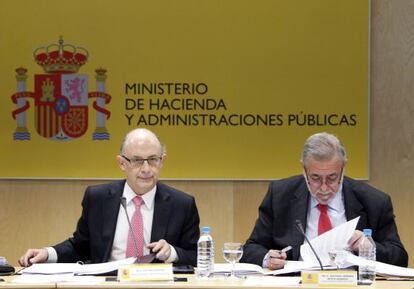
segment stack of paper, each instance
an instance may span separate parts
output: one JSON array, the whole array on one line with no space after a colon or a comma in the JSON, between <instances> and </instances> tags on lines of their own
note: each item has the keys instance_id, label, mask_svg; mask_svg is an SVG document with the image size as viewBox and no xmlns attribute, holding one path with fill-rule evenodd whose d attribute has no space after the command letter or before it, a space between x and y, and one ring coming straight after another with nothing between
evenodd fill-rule
<instances>
[{"instance_id":1,"label":"stack of paper","mask_svg":"<svg viewBox=\"0 0 414 289\"><path fill-rule=\"evenodd\" d=\"M110 262L94 264L67 263L47 263L35 264L20 271L21 274L45 274L49 275L56 274L63 274L86 275L96 275L106 273L117 270L120 266L133 264L137 258L129 258L121 260Z\"/></svg>"},{"instance_id":2,"label":"stack of paper","mask_svg":"<svg viewBox=\"0 0 414 289\"><path fill-rule=\"evenodd\" d=\"M103 279L98 277L92 276L76 276L75 277L73 273L69 274L54 274L50 275L38 274L24 274L17 276L11 280L12 283L25 284L34 284L32 283L41 284L47 284L61 282L71 283L92 284L97 284L102 283Z\"/></svg>"},{"instance_id":3,"label":"stack of paper","mask_svg":"<svg viewBox=\"0 0 414 289\"><path fill-rule=\"evenodd\" d=\"M384 263L376 261L378 262L375 262L376 269L375 267L376 273L377 274L386 277L392 277L405 278L414 279L414 269L410 268L401 267ZM349 254L347 258L347 261L352 264L358 266L363 265L366 261L366 260L357 256L350 254Z\"/></svg>"},{"instance_id":4,"label":"stack of paper","mask_svg":"<svg viewBox=\"0 0 414 289\"><path fill-rule=\"evenodd\" d=\"M332 229L317 237L311 240L312 245L320 258L323 265L331 265L329 256L328 252L329 252L336 248L347 248L349 240L353 235L360 217L357 217ZM304 261L308 263L312 263L315 265L319 265L319 264L308 243L304 243L300 249L301 256Z\"/></svg>"},{"instance_id":5,"label":"stack of paper","mask_svg":"<svg viewBox=\"0 0 414 289\"><path fill-rule=\"evenodd\" d=\"M260 266L254 264L242 263L236 263L235 265L234 272L235 270L235 275L248 275L263 274L263 268ZM225 263L215 263L214 266L214 274L217 275L225 275L231 273L231 264Z\"/></svg>"}]
</instances>

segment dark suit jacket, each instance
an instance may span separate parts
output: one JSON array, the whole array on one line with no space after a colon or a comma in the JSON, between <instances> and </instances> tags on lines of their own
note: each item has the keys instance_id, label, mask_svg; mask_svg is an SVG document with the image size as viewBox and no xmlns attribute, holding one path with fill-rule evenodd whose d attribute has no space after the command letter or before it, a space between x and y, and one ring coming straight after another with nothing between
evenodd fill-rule
<instances>
[{"instance_id":1,"label":"dark suit jacket","mask_svg":"<svg viewBox=\"0 0 414 289\"><path fill-rule=\"evenodd\" d=\"M259 215L252 233L244 247L244 253L241 261L261 265L269 249L281 249L289 245L293 245L293 250L288 253L288 260L298 260L300 253L300 246L305 239L295 227L295 220L300 220L305 226L307 222L307 212L310 195L303 176L296 176L285 179L271 182L267 193L259 209ZM386 263L402 266L408 266L408 256L400 240L394 218L393 209L390 197L386 194L362 182L345 177L343 183L343 191L345 211L347 220L360 216L357 229L371 228L373 232L373 238L376 242L377 260Z\"/></svg>"},{"instance_id":2,"label":"dark suit jacket","mask_svg":"<svg viewBox=\"0 0 414 289\"><path fill-rule=\"evenodd\" d=\"M124 188L125 180L107 184L87 187L82 203L83 210L77 226L76 230L71 238L55 246L58 256L58 262L90 261L94 263L105 262L109 259L113 243L122 193ZM185 264L196 265L197 243L199 236L199 217L195 201L193 197L161 183L158 183L154 203L154 211L151 238L151 242L164 239L175 248L179 259L178 264Z\"/></svg>"}]
</instances>

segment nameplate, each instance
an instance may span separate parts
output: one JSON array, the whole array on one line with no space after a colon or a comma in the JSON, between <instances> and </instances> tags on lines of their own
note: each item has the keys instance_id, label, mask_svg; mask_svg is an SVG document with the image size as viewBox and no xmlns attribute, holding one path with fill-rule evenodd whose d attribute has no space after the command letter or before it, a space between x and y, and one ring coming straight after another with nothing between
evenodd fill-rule
<instances>
[{"instance_id":1,"label":"nameplate","mask_svg":"<svg viewBox=\"0 0 414 289\"><path fill-rule=\"evenodd\" d=\"M131 282L154 281L173 281L173 267L171 263L156 263L154 264L136 264L121 266L118 270L118 280L121 282Z\"/></svg>"},{"instance_id":2,"label":"nameplate","mask_svg":"<svg viewBox=\"0 0 414 289\"><path fill-rule=\"evenodd\" d=\"M357 286L357 272L349 270L326 270L324 271L302 271L301 274L303 284L317 284L323 286Z\"/></svg>"}]
</instances>

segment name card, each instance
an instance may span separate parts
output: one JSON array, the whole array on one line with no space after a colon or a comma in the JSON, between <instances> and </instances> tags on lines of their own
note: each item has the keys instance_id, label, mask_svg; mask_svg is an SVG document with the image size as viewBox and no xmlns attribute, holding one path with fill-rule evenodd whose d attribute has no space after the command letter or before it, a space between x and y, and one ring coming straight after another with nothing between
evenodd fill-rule
<instances>
[{"instance_id":1,"label":"name card","mask_svg":"<svg viewBox=\"0 0 414 289\"><path fill-rule=\"evenodd\" d=\"M131 282L154 281L173 281L173 267L171 263L157 263L155 264L136 264L121 266L118 270L118 280L121 282Z\"/></svg>"},{"instance_id":2,"label":"name card","mask_svg":"<svg viewBox=\"0 0 414 289\"><path fill-rule=\"evenodd\" d=\"M357 272L349 270L326 270L324 271L302 271L301 274L303 284L315 284L329 286L333 285L338 286L357 286Z\"/></svg>"}]
</instances>

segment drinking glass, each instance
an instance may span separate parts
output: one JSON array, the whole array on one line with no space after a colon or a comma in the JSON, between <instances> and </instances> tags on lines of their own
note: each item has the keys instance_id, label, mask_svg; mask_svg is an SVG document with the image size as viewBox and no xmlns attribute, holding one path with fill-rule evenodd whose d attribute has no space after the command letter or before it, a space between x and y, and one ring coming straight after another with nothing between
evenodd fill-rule
<instances>
[{"instance_id":1,"label":"drinking glass","mask_svg":"<svg viewBox=\"0 0 414 289\"><path fill-rule=\"evenodd\" d=\"M331 263L336 266L338 270L342 268L346 264L348 251L347 248L338 247L334 247L336 248L331 249L328 253Z\"/></svg>"},{"instance_id":2,"label":"drinking glass","mask_svg":"<svg viewBox=\"0 0 414 289\"><path fill-rule=\"evenodd\" d=\"M235 275L235 265L241 258L243 254L243 248L241 243L227 242L223 244L223 256L226 261L227 262L231 264L231 274L230 278L234 279L238 279Z\"/></svg>"}]
</instances>

